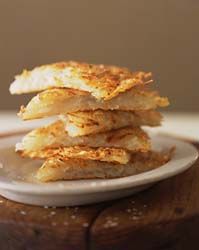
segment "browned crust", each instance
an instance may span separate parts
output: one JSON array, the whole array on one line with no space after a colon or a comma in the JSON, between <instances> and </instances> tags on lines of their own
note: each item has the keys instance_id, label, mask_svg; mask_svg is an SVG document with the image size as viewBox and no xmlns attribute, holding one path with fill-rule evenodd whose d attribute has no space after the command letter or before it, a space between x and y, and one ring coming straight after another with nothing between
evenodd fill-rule
<instances>
[{"instance_id":1,"label":"browned crust","mask_svg":"<svg viewBox=\"0 0 199 250\"><path fill-rule=\"evenodd\" d=\"M123 92L137 85L144 85L152 82L152 73L150 72L137 71L133 72L128 69L124 67L120 67L116 66L99 64L100 65L73 61L66 62L60 62L52 64L44 65L36 68L31 71L24 70L21 75L16 76L16 79L28 79L34 71L41 72L46 69L53 70L58 73L65 69L70 68L72 69L72 77L83 80L87 86L91 88L90 92L95 96L100 99L108 100L116 96L121 92ZM63 86L62 82L58 79L54 87ZM79 85L78 89L83 89Z\"/></svg>"},{"instance_id":2,"label":"browned crust","mask_svg":"<svg viewBox=\"0 0 199 250\"><path fill-rule=\"evenodd\" d=\"M83 112L85 111L79 112L73 112L65 114L60 116L60 118L64 123L66 127L66 131L67 131L69 135L73 137L78 136L93 134L104 132L128 126L135 126L133 127L142 126L160 126L162 118L161 114L157 111L153 110L141 111L122 111L118 110L110 111L112 110L107 111L98 109L98 110Z\"/></svg>"},{"instance_id":3,"label":"browned crust","mask_svg":"<svg viewBox=\"0 0 199 250\"><path fill-rule=\"evenodd\" d=\"M65 180L88 179L99 178L103 179L112 178L118 178L131 175L136 174L154 169L166 163L171 159L174 149L169 150L164 152L156 152L152 151L145 153L140 153L132 154L129 163L125 164L118 164L95 161L76 159L67 159L59 157L50 158L46 160L40 169L38 170L36 178L41 181L44 182L60 180Z\"/></svg>"},{"instance_id":4,"label":"browned crust","mask_svg":"<svg viewBox=\"0 0 199 250\"><path fill-rule=\"evenodd\" d=\"M66 147L81 146L97 147L120 148L125 149L131 151L142 151L144 152L150 150L150 141L147 134L141 129L137 127L127 127L118 129L103 133L96 134L87 136L73 137L68 136L64 126L63 122L59 120L49 125L39 128L32 131L23 138L22 143L22 147L17 149L17 151L22 149L29 152L52 148Z\"/></svg>"},{"instance_id":5,"label":"browned crust","mask_svg":"<svg viewBox=\"0 0 199 250\"><path fill-rule=\"evenodd\" d=\"M169 100L165 97L160 97L156 91L149 91L144 88L134 88L115 97L110 100L104 101L98 101L87 92L83 91L65 88L56 88L47 90L40 93L31 100L26 107L22 106L20 111L18 115L24 120L35 119L63 113L72 112L94 110L98 109L109 110L121 110L126 111L145 110L154 109L158 107L164 107L169 105ZM55 111L54 110L57 105L60 107L59 110ZM138 102L134 100L136 99L140 98ZM45 111L43 112L43 107L45 107ZM141 99L144 103L140 103ZM38 110L40 106L42 110ZM75 104L80 102L80 104L78 105ZM35 108L34 112L31 110ZM132 100L132 103L129 102Z\"/></svg>"},{"instance_id":6,"label":"browned crust","mask_svg":"<svg viewBox=\"0 0 199 250\"><path fill-rule=\"evenodd\" d=\"M47 148L42 150L34 151L19 150L18 153L23 157L35 158L46 159L53 157L60 157L66 159L70 158L75 159L94 160L119 163L124 164L126 164L130 159L130 153L123 149L115 148L103 148L101 147L97 148L93 148L85 146L76 146L72 147L67 147L51 148Z\"/></svg>"}]
</instances>

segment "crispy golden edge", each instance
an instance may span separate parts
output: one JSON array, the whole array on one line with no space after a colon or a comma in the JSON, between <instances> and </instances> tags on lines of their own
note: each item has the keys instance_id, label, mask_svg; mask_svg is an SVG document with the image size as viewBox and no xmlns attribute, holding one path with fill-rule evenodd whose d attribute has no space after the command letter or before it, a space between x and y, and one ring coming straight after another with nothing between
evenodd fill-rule
<instances>
[{"instance_id":1,"label":"crispy golden edge","mask_svg":"<svg viewBox=\"0 0 199 250\"><path fill-rule=\"evenodd\" d=\"M105 144L100 146L107 147L107 145L115 145L113 147L117 148L121 148L125 150L130 150L130 146L128 145L129 149L124 147L118 146L121 144L126 146L126 143L120 142L124 139L129 136L133 139L135 139L139 141L137 148L131 149L133 151L140 151L145 152L150 150L151 146L149 138L146 132L140 128L136 127L126 127L107 132L91 135L78 137L83 139L84 143L88 143L88 139L91 141L88 146L94 147L92 141L96 141L102 136ZM39 142L39 146L37 150L41 150L49 148L56 148L66 146L66 145L62 144L65 137L68 136L65 130L64 123L60 120L59 120L51 124L40 128L35 129L29 133L23 138L22 143L22 148L16 151L26 150L27 151L35 151L35 149L27 149L27 145L31 139L31 144L35 145L34 148L38 144L38 140ZM85 144L82 144L82 139L81 142L77 142L77 145L67 145L68 146L85 146ZM43 145L40 145L41 138L42 140L42 144L44 139L51 142L49 144L45 142Z\"/></svg>"},{"instance_id":2,"label":"crispy golden edge","mask_svg":"<svg viewBox=\"0 0 199 250\"><path fill-rule=\"evenodd\" d=\"M116 129L128 126L159 126L162 120L162 115L158 111L152 110L142 111L144 110L136 111L118 111L116 110L112 111L98 110L93 111L86 111L74 112L68 113L64 115L60 115L60 119L65 123L66 129L70 136L79 136L99 133L109 131L113 129Z\"/></svg>"},{"instance_id":3,"label":"crispy golden edge","mask_svg":"<svg viewBox=\"0 0 199 250\"><path fill-rule=\"evenodd\" d=\"M72 77L74 77L84 81L87 86L91 88L89 92L91 92L97 99L101 99L108 100L118 95L118 94L138 85L144 85L152 82L152 76L151 72L146 73L142 71L131 72L129 69L121 67L115 66L110 66L101 64L99 65L70 61L68 62L61 62L37 67L31 71L24 70L21 75L16 76L16 79L21 79L19 78L25 79L29 78L33 72L37 71L38 72L43 70L48 69L55 71L60 72L68 68L72 69ZM62 84L59 80L59 86L62 86ZM83 89L80 85L78 89ZM57 88L57 85L53 86Z\"/></svg>"},{"instance_id":4,"label":"crispy golden edge","mask_svg":"<svg viewBox=\"0 0 199 250\"><path fill-rule=\"evenodd\" d=\"M76 146L72 147L49 148L37 151L30 151L22 150L17 152L23 157L36 158L38 158L45 159L53 157L60 157L66 159L66 158L83 159L88 160L86 159L102 161L119 163L122 164L126 164L130 159L130 153L123 149L115 148L94 148L83 146Z\"/></svg>"},{"instance_id":5,"label":"crispy golden edge","mask_svg":"<svg viewBox=\"0 0 199 250\"><path fill-rule=\"evenodd\" d=\"M89 102L93 102L93 105L98 107L91 110L101 109L106 110L115 110L134 111L129 108L125 107L125 109L121 108L119 104L116 106L117 101L121 103L121 97L126 99L126 94L132 98L134 96L147 97L153 99L155 107L153 108L160 107L165 107L169 105L169 100L165 97L160 97L156 91L149 91L143 88L134 88L110 100L106 101L97 101L87 92L78 90L63 88L55 88L44 91L40 93L36 96L32 98L32 100L28 103L26 107L22 106L18 115L20 117L24 120L43 118L45 116L50 116L48 115L43 115L35 114L30 117L26 114L33 106L38 105L44 104L48 106L52 105L52 103L55 105L59 105L63 104L69 100L72 100L72 98L79 98L83 97L87 99L84 100L89 100ZM77 111L88 111L88 109L79 106ZM74 102L79 100L74 99ZM71 112L70 110L66 112ZM59 112L55 114L60 114Z\"/></svg>"},{"instance_id":6,"label":"crispy golden edge","mask_svg":"<svg viewBox=\"0 0 199 250\"><path fill-rule=\"evenodd\" d=\"M163 152L156 152L152 151L145 153L137 153L131 155L131 161L128 163L123 165L121 164L108 163L103 162L86 160L74 159L68 159L57 157L47 159L42 166L38 171L36 177L39 181L44 182L62 180L90 179L97 178L104 178L102 179L111 178L118 178L127 176L151 170L161 166L167 163L171 158L174 152L174 148Z\"/></svg>"},{"instance_id":7,"label":"crispy golden edge","mask_svg":"<svg viewBox=\"0 0 199 250\"><path fill-rule=\"evenodd\" d=\"M137 153L132 153L131 160L131 162L134 162L139 161L143 163L143 164L149 162L149 161L155 163L155 165L161 163L161 165L169 161L172 157L175 151L175 147L173 146L172 148L166 149L162 151L155 151L151 150L147 152Z\"/></svg>"}]
</instances>

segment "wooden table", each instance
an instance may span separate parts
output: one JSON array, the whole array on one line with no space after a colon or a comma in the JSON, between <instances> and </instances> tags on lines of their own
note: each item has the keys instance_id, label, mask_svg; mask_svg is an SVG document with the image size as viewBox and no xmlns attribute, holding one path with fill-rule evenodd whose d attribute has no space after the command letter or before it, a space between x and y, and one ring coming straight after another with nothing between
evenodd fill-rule
<instances>
[{"instance_id":1,"label":"wooden table","mask_svg":"<svg viewBox=\"0 0 199 250\"><path fill-rule=\"evenodd\" d=\"M149 189L137 195L123 199L94 205L78 207L54 208L47 208L25 205L9 201L0 197L0 250L82 250L86 249L93 250L163 250L198 250L199 222L199 160L191 169L182 174L170 179L161 182ZM195 144L199 148L199 144Z\"/></svg>"}]
</instances>

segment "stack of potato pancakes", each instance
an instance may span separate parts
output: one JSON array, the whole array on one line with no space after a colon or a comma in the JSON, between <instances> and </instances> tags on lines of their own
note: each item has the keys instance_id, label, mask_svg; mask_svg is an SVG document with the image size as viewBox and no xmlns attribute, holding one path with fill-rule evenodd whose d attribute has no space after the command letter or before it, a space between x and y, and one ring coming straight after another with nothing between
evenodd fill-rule
<instances>
[{"instance_id":1,"label":"stack of potato pancakes","mask_svg":"<svg viewBox=\"0 0 199 250\"><path fill-rule=\"evenodd\" d=\"M43 164L37 173L36 178L43 182L47 181L79 179L102 178L114 178L127 176L159 167L167 162L171 156L171 152L155 152L151 150L150 140L147 134L141 128L141 126L156 126L160 125L161 119L161 114L155 110L159 107L164 107L169 104L168 99L160 97L157 92L149 90L148 85L153 82L151 73L139 72L132 72L126 68L122 68L114 66L96 65L91 64L74 62L70 61L41 66L29 71L24 70L22 74L17 76L15 80L10 87L11 94L20 94L34 92L40 92L28 103L26 107L22 106L19 115L23 120L36 119L51 116L58 115L58 121L44 127L33 130L23 138L22 142L16 145L16 150L22 157L37 158L43 159Z\"/></svg>"}]
</instances>

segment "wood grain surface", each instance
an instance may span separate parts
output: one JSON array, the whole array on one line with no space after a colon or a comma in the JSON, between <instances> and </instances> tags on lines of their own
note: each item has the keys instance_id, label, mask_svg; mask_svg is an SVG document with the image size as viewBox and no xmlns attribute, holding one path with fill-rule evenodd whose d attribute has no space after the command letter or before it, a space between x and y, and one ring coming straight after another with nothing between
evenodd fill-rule
<instances>
[{"instance_id":1,"label":"wood grain surface","mask_svg":"<svg viewBox=\"0 0 199 250\"><path fill-rule=\"evenodd\" d=\"M127 198L89 206L75 207L53 208L30 206L13 202L0 197L0 250L83 250L87 249L92 250L176 250L198 250L199 226L199 161L197 161L192 168L182 174L159 183L147 190L136 195ZM194 145L199 149L199 144Z\"/></svg>"}]
</instances>

